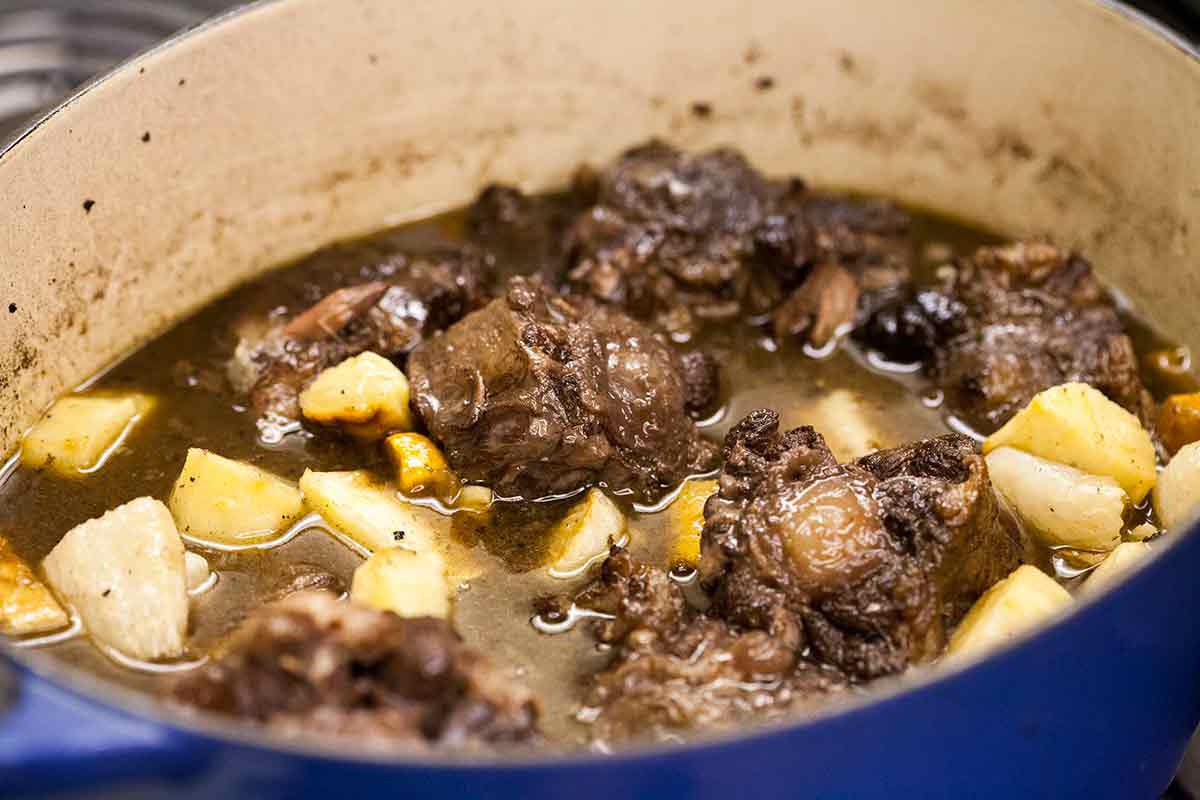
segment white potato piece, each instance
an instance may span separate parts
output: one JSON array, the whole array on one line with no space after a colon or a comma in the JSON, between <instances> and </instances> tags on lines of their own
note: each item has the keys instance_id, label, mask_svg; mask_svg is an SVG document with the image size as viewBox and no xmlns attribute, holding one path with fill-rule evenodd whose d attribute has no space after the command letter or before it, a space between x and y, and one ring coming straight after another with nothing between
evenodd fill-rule
<instances>
[{"instance_id":1,"label":"white potato piece","mask_svg":"<svg viewBox=\"0 0 1200 800\"><path fill-rule=\"evenodd\" d=\"M555 527L551 533L549 551L550 555L549 572L554 577L572 577L577 575L593 561L607 553L611 545L623 540L626 528L626 521L619 507L599 489L592 487Z\"/></svg>"},{"instance_id":2,"label":"white potato piece","mask_svg":"<svg viewBox=\"0 0 1200 800\"><path fill-rule=\"evenodd\" d=\"M860 396L844 389L837 389L821 396L802 416L803 424L811 425L822 434L834 455L842 462L850 461L881 449L881 436L870 420L866 405Z\"/></svg>"},{"instance_id":3,"label":"white potato piece","mask_svg":"<svg viewBox=\"0 0 1200 800\"><path fill-rule=\"evenodd\" d=\"M1200 441L1186 445L1179 450L1159 475L1153 498L1154 509L1160 521L1167 530L1173 530L1192 520L1200 510Z\"/></svg>"},{"instance_id":4,"label":"white potato piece","mask_svg":"<svg viewBox=\"0 0 1200 800\"><path fill-rule=\"evenodd\" d=\"M300 394L299 403L304 416L318 423L340 426L354 437L365 439L378 439L390 432L411 430L414 424L409 404L410 388L405 374L389 360L373 352L364 352L325 370Z\"/></svg>"},{"instance_id":5,"label":"white potato piece","mask_svg":"<svg viewBox=\"0 0 1200 800\"><path fill-rule=\"evenodd\" d=\"M143 496L71 529L44 560L44 569L53 588L77 610L85 629L97 640L131 657L147 660L177 657L183 654L188 614L184 548L168 508L158 500Z\"/></svg>"},{"instance_id":6,"label":"white potato piece","mask_svg":"<svg viewBox=\"0 0 1200 800\"><path fill-rule=\"evenodd\" d=\"M295 485L253 465L229 459L199 448L189 448L185 463L172 491L168 503L179 530L190 539L219 546L232 547L252 545L266 540L288 527L305 513L302 494Z\"/></svg>"},{"instance_id":7,"label":"white potato piece","mask_svg":"<svg viewBox=\"0 0 1200 800\"><path fill-rule=\"evenodd\" d=\"M1118 581L1120 577L1132 568L1141 563L1149 556L1152 550L1151 546L1143 542L1124 542L1115 548L1099 566L1089 573L1082 587L1083 593L1092 593L1105 589Z\"/></svg>"},{"instance_id":8,"label":"white potato piece","mask_svg":"<svg viewBox=\"0 0 1200 800\"><path fill-rule=\"evenodd\" d=\"M400 546L376 552L355 570L349 598L354 602L407 617L428 616L446 618L450 612L450 590L444 561L438 553L426 552L419 553Z\"/></svg>"},{"instance_id":9,"label":"white potato piece","mask_svg":"<svg viewBox=\"0 0 1200 800\"><path fill-rule=\"evenodd\" d=\"M672 542L669 554L669 567L681 564L694 568L698 563L700 555L701 536L705 521L703 511L708 498L718 490L718 480L689 480L682 487L679 494L667 509L667 522Z\"/></svg>"},{"instance_id":10,"label":"white potato piece","mask_svg":"<svg viewBox=\"0 0 1200 800\"><path fill-rule=\"evenodd\" d=\"M211 570L207 559L202 555L189 551L185 555L185 564L186 584L188 592L195 592L209 580L211 574Z\"/></svg>"},{"instance_id":11,"label":"white potato piece","mask_svg":"<svg viewBox=\"0 0 1200 800\"><path fill-rule=\"evenodd\" d=\"M448 520L433 510L400 500L394 488L378 480L369 471L317 472L305 471L300 481L300 488L309 507L321 515L324 519L367 551L373 553L401 545L414 551L429 552L438 548L438 541L448 530Z\"/></svg>"},{"instance_id":12,"label":"white potato piece","mask_svg":"<svg viewBox=\"0 0 1200 800\"><path fill-rule=\"evenodd\" d=\"M974 656L995 648L1048 621L1071 604L1071 595L1054 580L1032 565L1022 565L983 594L963 619L954 633L949 644L948 655L953 657Z\"/></svg>"},{"instance_id":13,"label":"white potato piece","mask_svg":"<svg viewBox=\"0 0 1200 800\"><path fill-rule=\"evenodd\" d=\"M156 403L155 398L143 394L132 393L107 395L69 395L58 400L24 437L21 446L21 460L25 466L34 469L47 468L63 477L80 477L101 467L107 457L137 423L152 411Z\"/></svg>"},{"instance_id":14,"label":"white potato piece","mask_svg":"<svg viewBox=\"0 0 1200 800\"><path fill-rule=\"evenodd\" d=\"M1000 447L1012 447L1050 461L1072 466L1092 475L1111 477L1119 483L1135 504L1141 502L1156 483L1156 453L1151 437L1134 415L1088 384L1068 383L1045 390L1034 397L1030 403L983 443L983 452L987 454Z\"/></svg>"},{"instance_id":15,"label":"white potato piece","mask_svg":"<svg viewBox=\"0 0 1200 800\"><path fill-rule=\"evenodd\" d=\"M5 538L0 537L0 635L20 636L44 633L66 627L70 621L69 616L44 583L38 579L28 564L15 553Z\"/></svg>"},{"instance_id":16,"label":"white potato piece","mask_svg":"<svg viewBox=\"0 0 1200 800\"><path fill-rule=\"evenodd\" d=\"M1052 462L1010 447L1001 447L990 452L985 458L994 488L1004 497L1012 510L1043 543L1052 546L1062 546L1090 550L1110 550L1120 544L1128 497L1119 484L1110 477L1090 475L1072 467Z\"/></svg>"}]
</instances>

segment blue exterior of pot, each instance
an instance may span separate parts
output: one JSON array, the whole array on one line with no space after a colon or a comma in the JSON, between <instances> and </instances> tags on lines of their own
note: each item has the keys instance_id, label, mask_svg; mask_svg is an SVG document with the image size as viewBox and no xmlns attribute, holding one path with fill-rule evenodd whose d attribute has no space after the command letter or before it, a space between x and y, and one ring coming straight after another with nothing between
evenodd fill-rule
<instances>
[{"instance_id":1,"label":"blue exterior of pot","mask_svg":"<svg viewBox=\"0 0 1200 800\"><path fill-rule=\"evenodd\" d=\"M1200 713L1200 536L1181 532L1165 553L1127 581L1055 625L983 662L873 703L807 723L761 731L727 741L628 754L486 764L360 761L223 740L168 724L141 720L55 685L19 666L20 682L15 706L0 722L0 797L43 796L59 791L138 790L175 797L318 798L379 795L424 797L610 800L614 797L681 798L963 798L1086 797L1095 800L1158 797L1170 782Z\"/></svg>"}]
</instances>

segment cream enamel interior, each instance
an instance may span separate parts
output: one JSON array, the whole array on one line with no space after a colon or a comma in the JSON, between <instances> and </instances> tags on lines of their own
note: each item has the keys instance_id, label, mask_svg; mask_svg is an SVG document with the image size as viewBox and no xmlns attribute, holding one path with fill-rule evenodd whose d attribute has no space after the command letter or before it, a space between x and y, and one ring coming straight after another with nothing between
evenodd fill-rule
<instances>
[{"instance_id":1,"label":"cream enamel interior","mask_svg":"<svg viewBox=\"0 0 1200 800\"><path fill-rule=\"evenodd\" d=\"M561 184L580 161L600 161L653 134L695 149L730 142L768 171L802 173L815 183L886 194L1016 233L1054 232L1057 240L1084 247L1111 281L1174 338L1196 345L1200 287L1191 264L1200 234L1189 222L1200 196L1200 67L1174 46L1110 8L1087 0L1013 0L1007 3L937 0L741 4L730 0L649 3L619 0L591 8L538 0L519 3L281 0L227 19L128 65L59 109L0 158L0 450L6 451L50 400L186 313L256 273L326 243L464 202L487 180L514 181L531 190ZM755 91L754 80L767 74L776 82L770 92ZM695 101L712 105L707 119L691 113Z\"/></svg>"}]
</instances>

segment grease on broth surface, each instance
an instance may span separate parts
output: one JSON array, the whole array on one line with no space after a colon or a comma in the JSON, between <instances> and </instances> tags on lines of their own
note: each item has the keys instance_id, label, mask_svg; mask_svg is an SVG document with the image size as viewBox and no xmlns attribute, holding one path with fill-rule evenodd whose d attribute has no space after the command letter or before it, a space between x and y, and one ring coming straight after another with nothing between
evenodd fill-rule
<instances>
[{"instance_id":1,"label":"grease on broth surface","mask_svg":"<svg viewBox=\"0 0 1200 800\"><path fill-rule=\"evenodd\" d=\"M254 414L221 378L236 341L235 326L247 312L304 308L335 287L353 282L357 263L393 249L418 251L461 239L462 215L451 214L388 232L314 256L243 287L153 341L98 379L95 388L143 391L160 398L157 412L137 428L100 471L75 481L18 467L0 484L0 531L24 559L38 565L68 529L140 495L166 498L191 446L249 462L295 482L304 470L387 469L376 449L325 433L292 432L281 437L263 436ZM454 621L461 635L535 690L543 704L542 727L549 739L563 743L583 743L586 729L575 719L581 682L608 659L581 626L549 637L530 624L536 596L572 590L587 579L553 580L540 566L546 556L547 532L570 502L562 501L499 507L486 525L456 515L451 534L473 549L485 569L458 585ZM706 335L694 343L716 355L722 364L723 410L706 424L705 434L715 440L747 412L763 406L779 409L784 427L813 423L820 429L820 403L838 390L856 399L870 425L874 447L887 447L948 432L946 415L918 372L888 370L848 342L819 355L792 343L774 345L758 328L737 324ZM189 658L204 655L269 594L291 564L317 564L347 586L361 556L317 526L276 547L227 552L198 548L217 575L215 586L192 600ZM918 214L913 222L920 267L930 273L950 256L996 240L990 235ZM131 669L104 656L85 636L46 646L54 655L116 681L151 691L170 677ZM665 565L669 544L663 512L636 508L625 498L617 498L629 520L631 549L638 558ZM500 273L527 272L527 262L519 251L498 253ZM1143 325L1132 328L1142 350L1159 344Z\"/></svg>"}]
</instances>

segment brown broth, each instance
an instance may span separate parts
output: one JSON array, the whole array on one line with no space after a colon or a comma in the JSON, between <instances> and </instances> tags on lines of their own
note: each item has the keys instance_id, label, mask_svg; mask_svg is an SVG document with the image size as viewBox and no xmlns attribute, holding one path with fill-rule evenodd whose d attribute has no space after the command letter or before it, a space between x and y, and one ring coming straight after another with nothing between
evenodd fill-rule
<instances>
[{"instance_id":1,"label":"brown broth","mask_svg":"<svg viewBox=\"0 0 1200 800\"><path fill-rule=\"evenodd\" d=\"M139 350L93 383L100 389L135 389L157 395L160 405L98 472L74 481L16 467L0 484L0 532L29 563L38 564L69 528L141 495L166 499L190 446L250 462L294 481L305 470L351 469L380 464L377 453L325 434L294 433L271 445L263 442L253 413L219 379L235 345L234 326L247 312L305 308L332 288L354 282L358 264L394 249L419 250L461 238L462 215L451 214L380 234L362 242L336 247L242 287ZM550 739L565 744L583 741L587 729L574 718L583 679L607 660L582 627L548 636L531 625L533 598L541 594L571 591L586 580L554 580L538 565L545 554L545 532L567 506L567 502L499 510L484 527L455 523L454 535L477 551L487 570L461 585L456 602L455 625L467 641L477 645L537 692L543 704L542 726ZM882 370L848 342L818 358L796 345L773 346L756 327L733 326L696 342L721 357L726 394L722 413L706 425L707 435L718 439L732 423L757 406L780 410L785 427L815 422L819 402L839 388L857 396L882 448L948 431L947 420L919 374ZM217 552L200 549L218 575L216 586L193 601L190 627L192 652L202 655L258 604L286 563L317 563L348 582L361 557L318 527L270 551ZM993 236L926 215L917 215L915 230L925 278L951 254L967 253ZM83 636L47 648L58 657L122 683L149 690L160 688L170 677L131 670L108 659ZM668 566L663 514L621 501L630 517L631 547L639 557ZM524 272L519 253L499 253L502 272ZM1138 325L1139 346L1151 347L1147 328Z\"/></svg>"}]
</instances>

